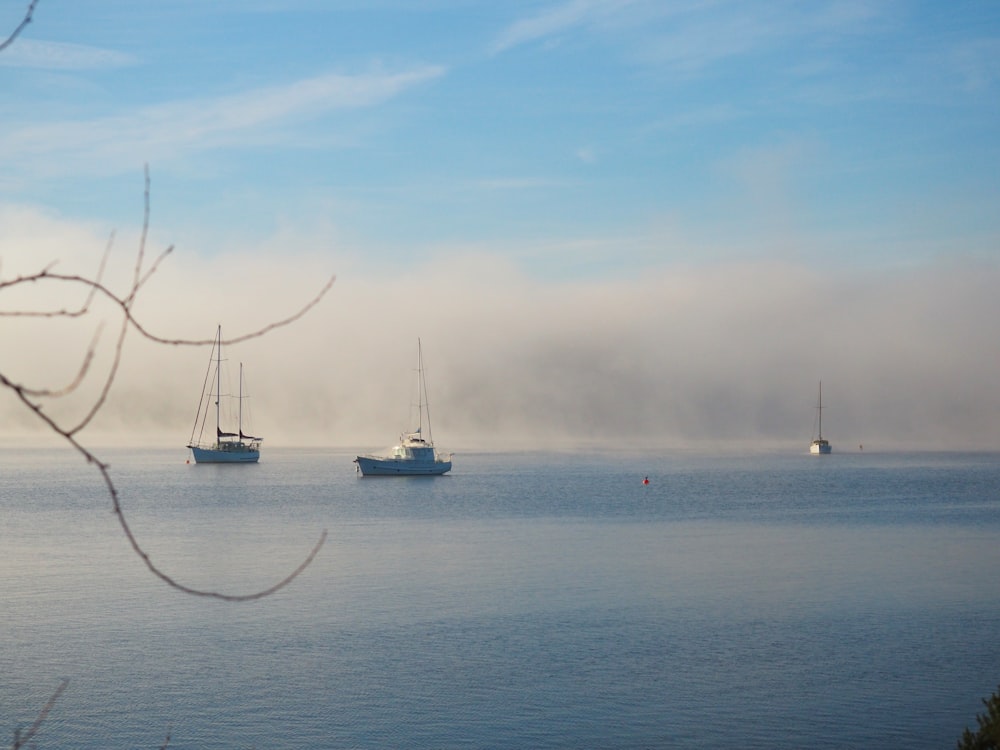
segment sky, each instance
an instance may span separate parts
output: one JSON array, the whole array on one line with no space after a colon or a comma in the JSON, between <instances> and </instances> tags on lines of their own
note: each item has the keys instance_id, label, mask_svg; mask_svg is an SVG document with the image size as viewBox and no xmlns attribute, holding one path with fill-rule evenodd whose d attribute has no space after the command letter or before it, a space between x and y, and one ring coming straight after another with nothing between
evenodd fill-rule
<instances>
[{"instance_id":1,"label":"sky","mask_svg":"<svg viewBox=\"0 0 1000 750\"><path fill-rule=\"evenodd\" d=\"M225 349L228 358L245 362L255 431L270 445L385 446L407 427L418 337L422 343L436 442L454 451L559 447L803 451L814 435L818 385L823 381L823 432L836 449L1000 449L1000 31L1000 4L992 2L641 0L239 0L39 0L32 21L0 58L0 279L9 280L53 264L62 272L95 273L109 244L108 283L125 292L139 252L148 166L151 210L144 262L173 247L140 292L135 311L147 329L165 338L200 340L241 335L294 312L336 276L325 299L294 325ZM205 347L153 345L132 332L111 395L87 435L186 445L209 353ZM98 330L97 358L84 387L46 407L67 420L86 412L120 324L112 307L98 304L83 320L0 318L0 371L12 380L55 388L71 381ZM42 283L0 290L0 310L59 309L83 300L82 290ZM8 393L0 395L0 439L38 434L37 420ZM0 39L23 19L28 0L0 0Z\"/></svg>"}]
</instances>

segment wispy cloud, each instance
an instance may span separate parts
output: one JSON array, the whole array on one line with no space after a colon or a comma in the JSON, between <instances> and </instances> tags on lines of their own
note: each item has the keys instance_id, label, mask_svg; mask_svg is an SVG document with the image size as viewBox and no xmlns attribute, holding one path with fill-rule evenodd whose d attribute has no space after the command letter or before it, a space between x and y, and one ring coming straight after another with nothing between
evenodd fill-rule
<instances>
[{"instance_id":1,"label":"wispy cloud","mask_svg":"<svg viewBox=\"0 0 1000 750\"><path fill-rule=\"evenodd\" d=\"M152 160L163 161L178 154L267 142L272 143L280 138L277 134L283 126L319 117L338 109L355 109L376 106L415 86L443 75L444 67L428 65L401 72L391 73L378 72L355 75L332 73L298 81L288 85L267 87L212 99L190 99L143 107L126 113L84 121L71 121L40 125L25 125L0 136L0 153L8 164L30 159L37 169L44 168L34 163L43 156L48 169L59 171L76 168L81 161L106 173L124 167L132 170L136 163Z\"/></svg>"},{"instance_id":2,"label":"wispy cloud","mask_svg":"<svg viewBox=\"0 0 1000 750\"><path fill-rule=\"evenodd\" d=\"M578 160L587 164L597 163L598 157L597 149L591 145L585 145L577 149L575 153Z\"/></svg>"},{"instance_id":3,"label":"wispy cloud","mask_svg":"<svg viewBox=\"0 0 1000 750\"><path fill-rule=\"evenodd\" d=\"M570 0L514 22L498 34L490 49L494 54L528 43L541 41L572 32L590 33L621 40L626 55L639 62L690 71L700 70L716 62L757 52L791 39L830 33L856 32L872 23L879 15L881 3L876 0L839 0L806 4L783 2L751 4L729 0L694 0L669 4L651 0Z\"/></svg>"},{"instance_id":4,"label":"wispy cloud","mask_svg":"<svg viewBox=\"0 0 1000 750\"><path fill-rule=\"evenodd\" d=\"M473 186L489 190L509 190L542 189L568 187L574 185L571 181L551 178L524 176L522 177L490 178L476 181Z\"/></svg>"},{"instance_id":5,"label":"wispy cloud","mask_svg":"<svg viewBox=\"0 0 1000 750\"><path fill-rule=\"evenodd\" d=\"M600 17L615 13L628 6L635 4L635 0L572 0L569 2L553 6L535 15L515 21L500 33L491 46L491 52L496 54L517 46L551 36L579 26L590 24Z\"/></svg>"},{"instance_id":6,"label":"wispy cloud","mask_svg":"<svg viewBox=\"0 0 1000 750\"><path fill-rule=\"evenodd\" d=\"M725 102L704 107L673 112L659 120L647 126L647 130L657 132L657 131L670 132L693 129L697 129L728 124L746 117L750 114L744 109L729 102Z\"/></svg>"},{"instance_id":7,"label":"wispy cloud","mask_svg":"<svg viewBox=\"0 0 1000 750\"><path fill-rule=\"evenodd\" d=\"M980 91L996 84L1000 79L1000 39L976 39L957 45L951 55L950 63L963 79L966 89L970 91Z\"/></svg>"},{"instance_id":8,"label":"wispy cloud","mask_svg":"<svg viewBox=\"0 0 1000 750\"><path fill-rule=\"evenodd\" d=\"M753 4L720 2L690 8L688 12L673 16L669 23L653 24L643 30L642 39L635 49L636 58L645 62L688 72L699 71L719 62L774 50L793 41L799 42L812 39L814 44L828 35L852 34L865 30L877 17L877 3L853 3L835 2L802 4L782 2L766 4Z\"/></svg>"},{"instance_id":9,"label":"wispy cloud","mask_svg":"<svg viewBox=\"0 0 1000 750\"><path fill-rule=\"evenodd\" d=\"M0 66L31 68L53 70L86 70L120 68L134 65L138 61L132 56L121 52L84 45L27 39L23 38L0 55Z\"/></svg>"}]
</instances>

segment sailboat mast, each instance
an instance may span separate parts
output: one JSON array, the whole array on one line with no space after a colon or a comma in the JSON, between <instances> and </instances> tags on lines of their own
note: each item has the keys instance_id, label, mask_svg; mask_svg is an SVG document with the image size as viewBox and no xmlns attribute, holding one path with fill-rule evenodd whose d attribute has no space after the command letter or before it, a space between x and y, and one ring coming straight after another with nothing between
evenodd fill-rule
<instances>
[{"instance_id":1,"label":"sailboat mast","mask_svg":"<svg viewBox=\"0 0 1000 750\"><path fill-rule=\"evenodd\" d=\"M421 341L418 336L418 363L417 372L418 376L417 383L418 413L418 432L423 438L422 428L424 404L424 391L422 365L422 358Z\"/></svg>"},{"instance_id":2,"label":"sailboat mast","mask_svg":"<svg viewBox=\"0 0 1000 750\"><path fill-rule=\"evenodd\" d=\"M216 441L219 442L219 434L221 427L221 407L220 405L221 399L221 325L220 324L217 329L217 336L216 349L217 353L216 370L217 377L216 396L216 401L215 401L217 417L217 428Z\"/></svg>"},{"instance_id":3,"label":"sailboat mast","mask_svg":"<svg viewBox=\"0 0 1000 750\"><path fill-rule=\"evenodd\" d=\"M819 384L818 403L818 436L821 441L822 439L822 383L821 380Z\"/></svg>"},{"instance_id":4,"label":"sailboat mast","mask_svg":"<svg viewBox=\"0 0 1000 750\"><path fill-rule=\"evenodd\" d=\"M240 366L239 402L238 430L239 438L242 442L243 437L242 428L242 404L243 398L242 394L243 388L243 364L241 361Z\"/></svg>"},{"instance_id":5,"label":"sailboat mast","mask_svg":"<svg viewBox=\"0 0 1000 750\"><path fill-rule=\"evenodd\" d=\"M426 381L424 374L422 360L422 351L420 351L419 340L418 342L418 353L420 361L420 375L422 394L422 399L423 407L426 411L428 426L427 437L428 443L433 441L432 429L429 406L426 389Z\"/></svg>"}]
</instances>

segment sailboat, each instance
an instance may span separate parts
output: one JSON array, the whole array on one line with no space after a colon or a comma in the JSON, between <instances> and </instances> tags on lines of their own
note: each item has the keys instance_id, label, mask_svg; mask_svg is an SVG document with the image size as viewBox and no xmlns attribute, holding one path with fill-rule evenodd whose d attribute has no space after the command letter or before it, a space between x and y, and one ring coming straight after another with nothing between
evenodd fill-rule
<instances>
[{"instance_id":1,"label":"sailboat","mask_svg":"<svg viewBox=\"0 0 1000 750\"><path fill-rule=\"evenodd\" d=\"M221 384L222 375L221 326L218 326L216 340L211 354L193 431L187 447L192 451L196 463L255 463L259 461L262 438L243 433L243 389L244 385L243 364L240 362L238 429L236 433L223 431L221 404L222 397ZM215 409L215 442L202 440L213 397ZM196 431L200 432L198 442L193 438ZM210 379L214 363L214 384Z\"/></svg>"},{"instance_id":2,"label":"sailboat","mask_svg":"<svg viewBox=\"0 0 1000 750\"><path fill-rule=\"evenodd\" d=\"M417 379L417 427L412 431L401 435L399 442L384 455L358 455L355 460L358 469L363 476L396 476L441 475L452 469L452 455L438 452L433 443L423 366L421 343L418 338Z\"/></svg>"},{"instance_id":3,"label":"sailboat","mask_svg":"<svg viewBox=\"0 0 1000 750\"><path fill-rule=\"evenodd\" d=\"M817 406L818 418L818 434L817 438L813 440L810 446L810 453L816 455L832 453L832 447L828 441L822 437L822 382L820 381L819 386L819 390Z\"/></svg>"}]
</instances>

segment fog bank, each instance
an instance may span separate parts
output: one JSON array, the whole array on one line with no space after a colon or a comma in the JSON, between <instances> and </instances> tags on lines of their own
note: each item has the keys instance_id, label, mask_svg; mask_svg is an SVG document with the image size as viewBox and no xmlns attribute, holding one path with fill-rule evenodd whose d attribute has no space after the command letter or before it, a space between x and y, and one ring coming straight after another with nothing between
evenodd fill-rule
<instances>
[{"instance_id":1,"label":"fog bank","mask_svg":"<svg viewBox=\"0 0 1000 750\"><path fill-rule=\"evenodd\" d=\"M824 433L838 449L1000 449L1000 361L994 327L1000 316L1000 270L994 262L951 260L904 268L830 271L787 261L645 268L633 278L549 283L530 278L497 256L468 252L401 269L391 276L369 270L363 258L334 250L300 254L265 246L206 258L180 248L164 261L139 294L134 314L150 332L170 338L211 339L218 323L231 338L292 313L316 293L329 275L338 274L334 288L317 307L291 326L224 350L231 363L245 362L253 428L269 446L310 445L373 448L389 445L407 426L418 336L423 343L434 436L440 446L457 451L587 445L643 449L703 448L805 450L814 429L817 383L824 381ZM151 344L131 330L111 396L87 433L91 438L183 447L190 437L209 348ZM45 406L53 415L79 414L109 362L119 322L112 307L98 303L96 316L79 320L4 318L0 331L4 375L21 382L56 388L72 381L100 320L105 321L95 361L82 391ZM94 273L106 240L100 233L30 215L0 230L0 271L6 280L58 258L61 271ZM79 305L82 290L36 284L22 294L0 292L2 310ZM8 391L0 394L0 436L38 435L37 421ZM133 271L137 237L124 234L116 239L106 283L123 292Z\"/></svg>"}]
</instances>

